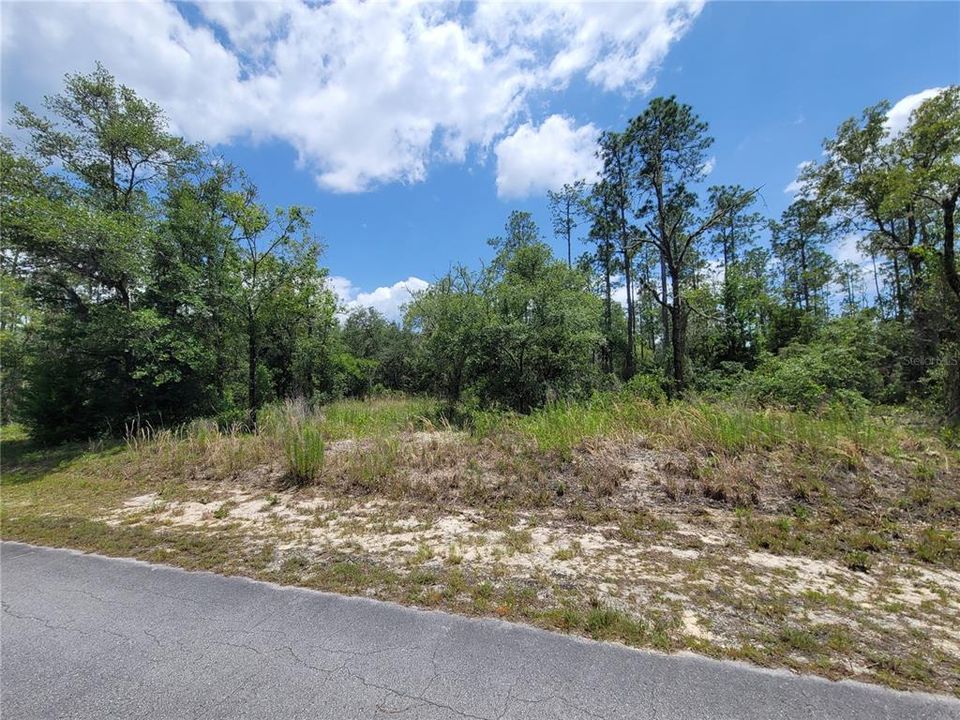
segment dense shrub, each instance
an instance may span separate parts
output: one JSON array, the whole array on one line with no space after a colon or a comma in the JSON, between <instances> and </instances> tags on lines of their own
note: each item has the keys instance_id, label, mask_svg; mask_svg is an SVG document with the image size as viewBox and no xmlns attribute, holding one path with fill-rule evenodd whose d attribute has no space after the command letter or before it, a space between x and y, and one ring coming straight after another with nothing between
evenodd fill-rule
<instances>
[{"instance_id":1,"label":"dense shrub","mask_svg":"<svg viewBox=\"0 0 960 720\"><path fill-rule=\"evenodd\" d=\"M894 399L899 390L896 386L898 376L895 350L886 345L888 340L879 330L880 326L869 317L857 316L837 320L826 325L811 344L792 344L782 349L778 355L765 355L754 372L744 377L742 389L750 396L763 403L776 404L808 410L836 403L851 408L861 407L868 402L884 402Z\"/></svg>"},{"instance_id":2,"label":"dense shrub","mask_svg":"<svg viewBox=\"0 0 960 720\"><path fill-rule=\"evenodd\" d=\"M656 404L666 402L667 396L663 386L663 381L661 377L651 374L639 374L635 376L624 385L624 391L638 399L648 400Z\"/></svg>"}]
</instances>

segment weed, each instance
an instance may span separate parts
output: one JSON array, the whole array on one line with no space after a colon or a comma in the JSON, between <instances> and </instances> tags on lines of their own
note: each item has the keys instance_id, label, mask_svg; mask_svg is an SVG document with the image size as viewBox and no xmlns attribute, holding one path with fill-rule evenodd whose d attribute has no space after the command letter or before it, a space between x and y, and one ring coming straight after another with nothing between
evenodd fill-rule
<instances>
[{"instance_id":1,"label":"weed","mask_svg":"<svg viewBox=\"0 0 960 720\"><path fill-rule=\"evenodd\" d=\"M513 552L523 554L531 552L532 548L532 535L530 531L526 529L507 529L503 534L502 543Z\"/></svg>"},{"instance_id":2,"label":"weed","mask_svg":"<svg viewBox=\"0 0 960 720\"><path fill-rule=\"evenodd\" d=\"M869 572L873 563L869 554L860 550L855 550L845 554L843 558L843 562L846 567L852 570L860 572Z\"/></svg>"},{"instance_id":3,"label":"weed","mask_svg":"<svg viewBox=\"0 0 960 720\"><path fill-rule=\"evenodd\" d=\"M430 561L434 556L434 551L430 546L422 542L418 547L416 552L411 559L412 564L420 565Z\"/></svg>"},{"instance_id":4,"label":"weed","mask_svg":"<svg viewBox=\"0 0 960 720\"><path fill-rule=\"evenodd\" d=\"M282 438L288 476L294 484L301 485L313 482L318 476L324 464L325 448L325 443L321 429L318 425L308 420L292 422L282 429Z\"/></svg>"},{"instance_id":5,"label":"weed","mask_svg":"<svg viewBox=\"0 0 960 720\"><path fill-rule=\"evenodd\" d=\"M920 531L910 549L914 555L925 562L932 563L944 562L949 564L956 561L957 555L960 549L952 531L931 526Z\"/></svg>"},{"instance_id":6,"label":"weed","mask_svg":"<svg viewBox=\"0 0 960 720\"><path fill-rule=\"evenodd\" d=\"M816 651L819 647L819 642L815 636L810 632L804 629L789 627L785 627L780 632L778 639L792 650L808 653Z\"/></svg>"},{"instance_id":7,"label":"weed","mask_svg":"<svg viewBox=\"0 0 960 720\"><path fill-rule=\"evenodd\" d=\"M573 541L567 548L563 548L558 550L554 553L553 558L559 561L569 561L581 555L582 551L582 547L579 541Z\"/></svg>"}]
</instances>

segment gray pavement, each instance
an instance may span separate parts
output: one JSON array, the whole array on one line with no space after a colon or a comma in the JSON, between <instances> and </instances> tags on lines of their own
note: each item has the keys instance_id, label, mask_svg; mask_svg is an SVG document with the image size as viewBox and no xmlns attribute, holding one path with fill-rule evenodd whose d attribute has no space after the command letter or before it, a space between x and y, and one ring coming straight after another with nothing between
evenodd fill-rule
<instances>
[{"instance_id":1,"label":"gray pavement","mask_svg":"<svg viewBox=\"0 0 960 720\"><path fill-rule=\"evenodd\" d=\"M960 718L960 703L946 698L895 692L856 683L837 683L685 655L668 656L568 637L497 621L468 619L376 602L67 551L4 542L0 548L3 614L0 626L0 711L4 720L20 718L418 718L558 719L601 718L713 719L722 718L865 718Z\"/></svg>"}]
</instances>

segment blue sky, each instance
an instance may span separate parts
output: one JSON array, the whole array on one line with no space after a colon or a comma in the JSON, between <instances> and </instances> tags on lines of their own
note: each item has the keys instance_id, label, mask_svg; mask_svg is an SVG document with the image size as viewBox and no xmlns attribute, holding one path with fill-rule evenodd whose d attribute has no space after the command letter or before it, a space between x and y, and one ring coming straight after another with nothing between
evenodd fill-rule
<instances>
[{"instance_id":1,"label":"blue sky","mask_svg":"<svg viewBox=\"0 0 960 720\"><path fill-rule=\"evenodd\" d=\"M322 5L240 3L135 5L121 3L3 4L3 115L15 99L35 104L42 94L55 91L64 72L89 70L98 58L123 81L165 107L176 128L245 167L271 205L297 203L315 208L315 229L327 245L325 261L345 299L372 303L391 314L406 296L405 279L433 280L458 260L475 265L489 255L485 239L498 233L511 209L531 210L549 238L546 188L591 168L592 140L599 129L620 129L655 95L675 94L711 125L715 166L707 182L762 186L766 213L778 215L791 199L788 187L800 162L818 157L821 142L841 121L882 98L894 103L926 90L960 82L960 3L760 2L485 5Z\"/></svg>"}]
</instances>

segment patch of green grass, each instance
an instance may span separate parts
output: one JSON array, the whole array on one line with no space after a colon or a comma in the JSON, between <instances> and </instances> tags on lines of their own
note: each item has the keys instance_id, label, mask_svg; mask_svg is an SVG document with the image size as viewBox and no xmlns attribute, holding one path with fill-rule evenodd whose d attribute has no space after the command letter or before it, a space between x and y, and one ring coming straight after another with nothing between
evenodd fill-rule
<instances>
[{"instance_id":1,"label":"patch of green grass","mask_svg":"<svg viewBox=\"0 0 960 720\"><path fill-rule=\"evenodd\" d=\"M851 469L862 468L864 452L873 452L898 457L903 454L902 446L919 444L913 431L886 417L834 412L820 415L794 411L755 408L728 403L678 402L657 404L625 394L608 393L595 395L590 401L551 404L525 416L492 412L476 412L472 417L472 431L481 438L512 432L533 439L542 450L555 450L568 460L576 447L585 441L596 438L620 439L640 435L659 446L732 455L745 452L790 448L811 458L829 459Z\"/></svg>"},{"instance_id":2,"label":"patch of green grass","mask_svg":"<svg viewBox=\"0 0 960 720\"><path fill-rule=\"evenodd\" d=\"M919 559L929 563L941 563L951 565L956 563L960 549L952 531L942 528L931 526L919 532L911 547L912 553Z\"/></svg>"},{"instance_id":3,"label":"patch of green grass","mask_svg":"<svg viewBox=\"0 0 960 720\"><path fill-rule=\"evenodd\" d=\"M799 651L805 653L813 653L819 649L820 643L814 634L803 628L789 627L785 627L781 629L778 640L792 650Z\"/></svg>"},{"instance_id":4,"label":"patch of green grass","mask_svg":"<svg viewBox=\"0 0 960 720\"><path fill-rule=\"evenodd\" d=\"M755 517L748 513L743 513L737 519L735 527L744 538L751 549L760 550L777 554L807 555L822 556L824 550L817 545L824 539L815 532L809 532L806 523L784 516L772 518L766 517Z\"/></svg>"},{"instance_id":5,"label":"patch of green grass","mask_svg":"<svg viewBox=\"0 0 960 720\"><path fill-rule=\"evenodd\" d=\"M322 407L322 423L325 436L331 440L354 438L383 437L402 431L428 430L433 428L439 412L437 402L427 398L407 396L374 398L363 400L340 400Z\"/></svg>"},{"instance_id":6,"label":"patch of green grass","mask_svg":"<svg viewBox=\"0 0 960 720\"><path fill-rule=\"evenodd\" d=\"M577 541L573 541L567 548L561 548L554 553L553 558L560 561L569 561L579 556L582 552L581 544Z\"/></svg>"},{"instance_id":7,"label":"patch of green grass","mask_svg":"<svg viewBox=\"0 0 960 720\"><path fill-rule=\"evenodd\" d=\"M855 550L845 554L843 558L843 563L848 569L859 572L868 572L872 568L873 562L869 554L864 551L859 550Z\"/></svg>"},{"instance_id":8,"label":"patch of green grass","mask_svg":"<svg viewBox=\"0 0 960 720\"><path fill-rule=\"evenodd\" d=\"M417 565L421 565L431 560L434 556L434 550L428 545L423 543L418 546L416 553L411 557L411 563Z\"/></svg>"},{"instance_id":9,"label":"patch of green grass","mask_svg":"<svg viewBox=\"0 0 960 720\"><path fill-rule=\"evenodd\" d=\"M387 436L379 438L364 446L350 451L336 460L325 474L325 478L335 483L340 487L351 492L362 494L379 493L385 495L403 495L408 489L396 475L402 459L402 448L396 437Z\"/></svg>"}]
</instances>

